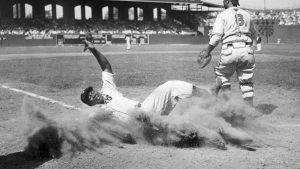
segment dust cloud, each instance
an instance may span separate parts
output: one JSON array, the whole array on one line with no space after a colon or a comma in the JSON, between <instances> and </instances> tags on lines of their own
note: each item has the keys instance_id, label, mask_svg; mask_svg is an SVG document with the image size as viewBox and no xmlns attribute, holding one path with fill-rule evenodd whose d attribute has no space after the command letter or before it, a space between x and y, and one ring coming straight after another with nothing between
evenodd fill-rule
<instances>
[{"instance_id":1,"label":"dust cloud","mask_svg":"<svg viewBox=\"0 0 300 169\"><path fill-rule=\"evenodd\" d=\"M151 113L138 110L134 110L127 121L118 120L112 113L107 112L102 109L87 110L84 112L75 112L71 113L59 112L55 117L51 116L51 118L45 115L44 111L30 103L25 98L22 109L25 124L24 131L28 143L24 150L34 157L41 157L48 156L53 158L57 158L65 154L75 155L79 152L83 152L88 150L95 151L102 146L106 145L122 147L122 143L137 144L146 144L170 146L183 147L192 147L211 146L225 150L228 143L242 147L246 144L252 143L258 136L255 136L255 131L264 127L256 121L261 115L255 109L244 104L242 99L224 96L217 98L193 98L179 102L176 107L169 116L161 116Z\"/></svg>"},{"instance_id":2,"label":"dust cloud","mask_svg":"<svg viewBox=\"0 0 300 169\"><path fill-rule=\"evenodd\" d=\"M123 142L133 144L135 141L127 128L125 123L114 118L111 113L105 112L101 110L95 111L93 112L92 117L86 112L60 113L55 117L51 117L46 116L44 111L28 102L25 99L22 108L25 126L24 129L24 133L28 143L25 148L25 152L34 157L40 158L43 157L59 158L62 154L70 154L72 158L76 153L88 150L95 151L100 147L104 145L111 145L113 146L122 147L120 143Z\"/></svg>"},{"instance_id":3,"label":"dust cloud","mask_svg":"<svg viewBox=\"0 0 300 169\"><path fill-rule=\"evenodd\" d=\"M239 146L252 143L256 139L255 132L258 128L263 128L263 125L256 121L262 115L253 108L247 105L238 97L223 95L217 99L215 97L205 98L193 98L184 100L179 103L169 116L160 116L152 113L138 112L133 113L133 120L129 123L140 128L134 131L141 132L136 135L155 145L173 145L181 147L188 147L208 145L222 149L226 149L226 144L229 143ZM135 125L136 121L138 121L139 125Z\"/></svg>"}]
</instances>

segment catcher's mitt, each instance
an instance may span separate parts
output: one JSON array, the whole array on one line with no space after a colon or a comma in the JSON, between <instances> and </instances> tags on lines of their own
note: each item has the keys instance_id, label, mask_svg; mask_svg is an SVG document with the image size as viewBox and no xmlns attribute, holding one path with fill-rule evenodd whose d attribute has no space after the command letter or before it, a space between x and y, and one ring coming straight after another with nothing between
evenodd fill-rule
<instances>
[{"instance_id":1,"label":"catcher's mitt","mask_svg":"<svg viewBox=\"0 0 300 169\"><path fill-rule=\"evenodd\" d=\"M207 66L210 62L212 58L211 54L207 55L206 51L204 50L205 51L201 51L198 56L197 61L198 65L199 63L200 68L203 68Z\"/></svg>"}]
</instances>

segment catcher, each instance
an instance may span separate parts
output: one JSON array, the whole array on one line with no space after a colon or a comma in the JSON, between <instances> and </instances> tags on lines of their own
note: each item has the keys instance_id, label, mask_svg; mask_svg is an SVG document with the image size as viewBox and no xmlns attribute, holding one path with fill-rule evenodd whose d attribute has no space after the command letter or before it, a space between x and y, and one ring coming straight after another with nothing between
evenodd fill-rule
<instances>
[{"instance_id":1,"label":"catcher","mask_svg":"<svg viewBox=\"0 0 300 169\"><path fill-rule=\"evenodd\" d=\"M236 71L239 82L240 88L242 92L242 96L246 103L253 106L254 88L252 80L254 72L255 66L254 51L253 47L257 48L256 47L257 32L252 21L249 13L239 7L239 0L224 0L223 2L225 10L218 15L214 24L209 43L207 49L201 52L198 57L198 62L201 68L204 68L210 61L212 56L211 55L212 50L218 45L219 41L223 42L222 43L220 58L218 65L215 67L216 81L221 81L221 85L219 90L217 90L216 95L220 89L223 91L228 91L231 89L230 78Z\"/></svg>"}]
</instances>

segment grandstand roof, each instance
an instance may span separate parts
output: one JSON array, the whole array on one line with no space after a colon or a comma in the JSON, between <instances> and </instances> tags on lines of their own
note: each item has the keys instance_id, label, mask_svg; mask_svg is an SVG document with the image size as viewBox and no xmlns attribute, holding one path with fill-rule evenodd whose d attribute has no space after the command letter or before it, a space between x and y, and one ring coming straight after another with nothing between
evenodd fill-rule
<instances>
[{"instance_id":1,"label":"grandstand roof","mask_svg":"<svg viewBox=\"0 0 300 169\"><path fill-rule=\"evenodd\" d=\"M108 1L119 1L136 2L144 2L161 3L170 3L175 4L179 3L188 4L198 4L209 7L223 7L223 6L216 4L208 2L207 2L200 0L105 0Z\"/></svg>"}]
</instances>

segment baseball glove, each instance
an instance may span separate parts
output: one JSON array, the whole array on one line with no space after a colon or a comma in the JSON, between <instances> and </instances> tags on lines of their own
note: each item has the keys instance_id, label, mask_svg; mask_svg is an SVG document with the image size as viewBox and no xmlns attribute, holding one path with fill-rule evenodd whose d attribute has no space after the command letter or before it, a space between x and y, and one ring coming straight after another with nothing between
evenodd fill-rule
<instances>
[{"instance_id":1,"label":"baseball glove","mask_svg":"<svg viewBox=\"0 0 300 169\"><path fill-rule=\"evenodd\" d=\"M87 49L91 49L95 47L94 46L93 43L85 39L84 41L83 39L84 47L85 45L83 52L87 51Z\"/></svg>"},{"instance_id":2,"label":"baseball glove","mask_svg":"<svg viewBox=\"0 0 300 169\"><path fill-rule=\"evenodd\" d=\"M204 50L200 52L197 59L197 63L198 63L201 69L207 66L210 62L212 58L211 54L207 55L207 52Z\"/></svg>"}]
</instances>

